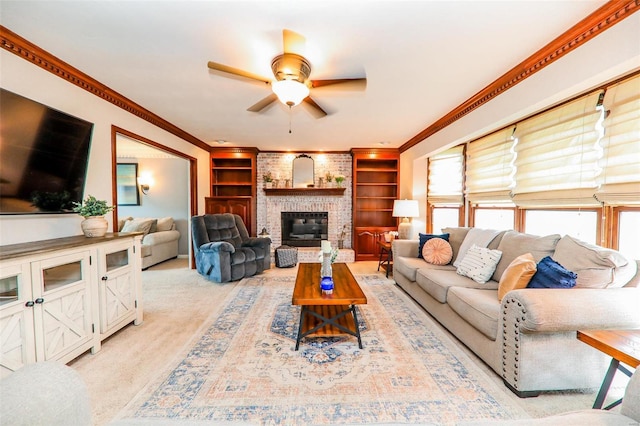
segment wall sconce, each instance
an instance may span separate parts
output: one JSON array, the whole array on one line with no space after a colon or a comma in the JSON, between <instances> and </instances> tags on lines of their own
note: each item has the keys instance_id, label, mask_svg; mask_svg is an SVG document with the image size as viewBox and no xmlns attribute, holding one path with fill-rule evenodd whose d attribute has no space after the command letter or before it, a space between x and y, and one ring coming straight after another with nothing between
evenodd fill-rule
<instances>
[{"instance_id":1,"label":"wall sconce","mask_svg":"<svg viewBox=\"0 0 640 426\"><path fill-rule=\"evenodd\" d=\"M417 200L394 200L392 216L395 217L403 217L402 221L398 227L398 239L410 239L412 231L412 226L409 220L410 217L419 217L419 206Z\"/></svg>"},{"instance_id":2,"label":"wall sconce","mask_svg":"<svg viewBox=\"0 0 640 426\"><path fill-rule=\"evenodd\" d=\"M153 180L150 175L149 173L143 173L142 175L137 178L139 186L141 191L144 195L148 195L148 191L149 191L152 184L153 184Z\"/></svg>"}]
</instances>

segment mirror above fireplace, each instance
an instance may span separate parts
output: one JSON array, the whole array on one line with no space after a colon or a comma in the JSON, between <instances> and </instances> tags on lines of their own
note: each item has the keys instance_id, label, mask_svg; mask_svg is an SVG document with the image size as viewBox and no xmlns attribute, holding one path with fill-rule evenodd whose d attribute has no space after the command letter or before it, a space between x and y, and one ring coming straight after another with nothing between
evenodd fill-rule
<instances>
[{"instance_id":1,"label":"mirror above fireplace","mask_svg":"<svg viewBox=\"0 0 640 426\"><path fill-rule=\"evenodd\" d=\"M314 160L309 156L305 154L300 154L293 161L292 167L293 187L296 188L309 188L314 186Z\"/></svg>"}]
</instances>

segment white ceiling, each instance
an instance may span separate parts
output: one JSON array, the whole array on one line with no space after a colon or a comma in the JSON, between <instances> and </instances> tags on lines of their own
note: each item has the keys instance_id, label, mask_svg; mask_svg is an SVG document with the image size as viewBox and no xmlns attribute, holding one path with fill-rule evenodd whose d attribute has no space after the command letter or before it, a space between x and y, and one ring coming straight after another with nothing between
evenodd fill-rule
<instances>
[{"instance_id":1,"label":"white ceiling","mask_svg":"<svg viewBox=\"0 0 640 426\"><path fill-rule=\"evenodd\" d=\"M399 146L605 3L601 0L537 1L286 1L0 1L0 24L200 139L217 147L216 140L228 140L226 146L255 146L262 150L347 150L352 147ZM245 110L271 92L264 84L209 71L207 61L214 61L271 78L271 59L282 52L282 28L289 29L306 36L306 57L312 65L311 79L367 77L366 91L343 91L328 87L312 89L311 96L330 115L315 120L303 104L291 110L277 102L259 114Z\"/></svg>"}]
</instances>

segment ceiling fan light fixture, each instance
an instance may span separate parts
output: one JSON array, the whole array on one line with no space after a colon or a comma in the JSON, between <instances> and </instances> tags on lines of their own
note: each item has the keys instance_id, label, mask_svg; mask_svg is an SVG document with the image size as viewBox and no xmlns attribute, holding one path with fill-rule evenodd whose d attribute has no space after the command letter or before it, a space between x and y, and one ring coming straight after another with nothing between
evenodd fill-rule
<instances>
[{"instance_id":1,"label":"ceiling fan light fixture","mask_svg":"<svg viewBox=\"0 0 640 426\"><path fill-rule=\"evenodd\" d=\"M272 89L282 103L291 107L299 104L310 94L309 89L305 84L295 80L280 80L272 83Z\"/></svg>"}]
</instances>

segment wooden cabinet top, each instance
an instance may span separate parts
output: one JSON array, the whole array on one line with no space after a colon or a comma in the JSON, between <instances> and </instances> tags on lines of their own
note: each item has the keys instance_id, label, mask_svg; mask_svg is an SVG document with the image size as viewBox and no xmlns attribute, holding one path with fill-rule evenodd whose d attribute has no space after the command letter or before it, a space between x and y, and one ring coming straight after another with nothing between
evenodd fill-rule
<instances>
[{"instance_id":1,"label":"wooden cabinet top","mask_svg":"<svg viewBox=\"0 0 640 426\"><path fill-rule=\"evenodd\" d=\"M129 233L109 233L102 237L96 237L88 238L82 235L60 238L16 244L0 246L0 260L4 260L16 258L23 256L45 253L58 250L74 248L96 244L110 242L121 239L131 238L144 235L140 232L133 232Z\"/></svg>"}]
</instances>

